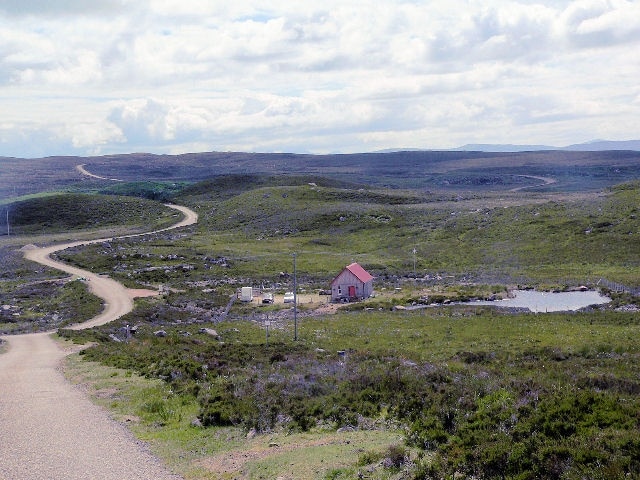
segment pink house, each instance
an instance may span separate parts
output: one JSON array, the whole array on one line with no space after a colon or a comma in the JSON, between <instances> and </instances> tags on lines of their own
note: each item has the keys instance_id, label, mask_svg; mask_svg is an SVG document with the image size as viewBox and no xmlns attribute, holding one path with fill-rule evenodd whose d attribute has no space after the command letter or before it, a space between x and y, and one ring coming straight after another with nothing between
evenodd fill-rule
<instances>
[{"instance_id":1,"label":"pink house","mask_svg":"<svg viewBox=\"0 0 640 480\"><path fill-rule=\"evenodd\" d=\"M365 299L371 296L373 292L373 276L357 263L352 263L343 269L341 273L336 276L331 283L331 295L332 301L348 301Z\"/></svg>"}]
</instances>

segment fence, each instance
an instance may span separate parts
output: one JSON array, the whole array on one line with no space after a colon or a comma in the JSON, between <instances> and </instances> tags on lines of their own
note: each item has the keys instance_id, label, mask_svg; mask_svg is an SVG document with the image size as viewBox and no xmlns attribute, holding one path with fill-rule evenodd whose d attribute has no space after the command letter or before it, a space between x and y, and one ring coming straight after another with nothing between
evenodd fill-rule
<instances>
[{"instance_id":1,"label":"fence","mask_svg":"<svg viewBox=\"0 0 640 480\"><path fill-rule=\"evenodd\" d=\"M640 288L632 288L620 283L614 282L601 278L596 285L603 287L615 292L620 293L628 293L635 296L640 296Z\"/></svg>"}]
</instances>

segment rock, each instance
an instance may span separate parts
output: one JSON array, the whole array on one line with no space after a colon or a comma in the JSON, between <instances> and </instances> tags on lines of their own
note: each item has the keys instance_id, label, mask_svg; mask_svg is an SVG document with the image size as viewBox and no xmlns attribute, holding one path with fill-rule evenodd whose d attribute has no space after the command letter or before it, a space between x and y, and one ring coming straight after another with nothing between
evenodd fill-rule
<instances>
[{"instance_id":1,"label":"rock","mask_svg":"<svg viewBox=\"0 0 640 480\"><path fill-rule=\"evenodd\" d=\"M202 427L202 423L200 419L199 418L195 418L195 419L191 421L191 426L197 428Z\"/></svg>"},{"instance_id":2,"label":"rock","mask_svg":"<svg viewBox=\"0 0 640 480\"><path fill-rule=\"evenodd\" d=\"M257 435L257 432L253 427L247 434L246 438L248 439L252 439L253 438Z\"/></svg>"},{"instance_id":3,"label":"rock","mask_svg":"<svg viewBox=\"0 0 640 480\"><path fill-rule=\"evenodd\" d=\"M356 431L356 428L350 425L346 425L348 426L344 426L337 429L337 433L352 432Z\"/></svg>"},{"instance_id":4,"label":"rock","mask_svg":"<svg viewBox=\"0 0 640 480\"><path fill-rule=\"evenodd\" d=\"M165 337L167 336L167 332L163 330L159 330L155 332L154 331L154 335L158 337Z\"/></svg>"},{"instance_id":5,"label":"rock","mask_svg":"<svg viewBox=\"0 0 640 480\"><path fill-rule=\"evenodd\" d=\"M200 330L199 328L199 333L206 334L212 336L216 338L219 338L219 336L216 330L208 328L201 328Z\"/></svg>"}]
</instances>

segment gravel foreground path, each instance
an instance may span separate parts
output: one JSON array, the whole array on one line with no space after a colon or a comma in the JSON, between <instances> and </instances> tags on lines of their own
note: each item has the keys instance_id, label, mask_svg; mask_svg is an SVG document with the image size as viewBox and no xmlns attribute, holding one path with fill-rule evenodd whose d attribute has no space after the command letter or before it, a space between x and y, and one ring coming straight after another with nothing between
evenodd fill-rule
<instances>
[{"instance_id":1,"label":"gravel foreground path","mask_svg":"<svg viewBox=\"0 0 640 480\"><path fill-rule=\"evenodd\" d=\"M60 371L61 360L68 354L46 333L2 337L9 345L7 353L0 354L0 480L177 480L181 477L172 474L123 426L111 419L106 411L95 405L77 388L68 383ZM74 328L85 328L107 323L129 312L133 307L130 292L114 280L56 262L49 258L50 253L75 245L105 241L109 238L87 242L77 242L43 249L33 248L24 252L27 258L70 273L84 276L88 279L90 290L105 300L105 310L98 316ZM189 225L197 222L197 215L186 207L172 206L185 214L185 218L171 228Z\"/></svg>"},{"instance_id":2,"label":"gravel foreground path","mask_svg":"<svg viewBox=\"0 0 640 480\"><path fill-rule=\"evenodd\" d=\"M66 354L47 333L10 337L10 351L0 356L0 475L3 480L116 480L135 479L176 480L181 477L173 475L123 426L112 420L106 412L94 404L78 389L66 381L59 369L59 364Z\"/></svg>"}]
</instances>

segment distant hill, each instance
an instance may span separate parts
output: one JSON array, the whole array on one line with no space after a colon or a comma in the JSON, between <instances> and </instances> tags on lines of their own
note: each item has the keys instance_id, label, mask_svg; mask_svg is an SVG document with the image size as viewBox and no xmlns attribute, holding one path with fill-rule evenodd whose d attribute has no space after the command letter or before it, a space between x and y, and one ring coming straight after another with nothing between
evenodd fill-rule
<instances>
[{"instance_id":1,"label":"distant hill","mask_svg":"<svg viewBox=\"0 0 640 480\"><path fill-rule=\"evenodd\" d=\"M595 140L590 142L568 146L563 148L563 150L578 151L608 151L619 150L640 151L640 140L618 141Z\"/></svg>"},{"instance_id":2,"label":"distant hill","mask_svg":"<svg viewBox=\"0 0 640 480\"><path fill-rule=\"evenodd\" d=\"M590 152L613 151L627 150L628 151L640 151L640 140L616 141L598 140L594 140L589 142L562 147L558 147L543 145L528 145L506 144L467 144L463 146L452 149L454 151L470 151L493 152L520 152L543 151L573 151Z\"/></svg>"},{"instance_id":3,"label":"distant hill","mask_svg":"<svg viewBox=\"0 0 640 480\"><path fill-rule=\"evenodd\" d=\"M527 145L505 144L468 144L452 149L454 151L463 151L472 152L470 151L511 153L520 152L547 151L560 150L563 148L541 145Z\"/></svg>"},{"instance_id":4,"label":"distant hill","mask_svg":"<svg viewBox=\"0 0 640 480\"><path fill-rule=\"evenodd\" d=\"M640 178L640 151L629 150L636 142L594 142L587 145L593 150L582 151L578 146L561 149L514 152L504 151L403 151L375 153L318 155L282 153L210 152L175 155L158 155L141 153L87 157L52 157L37 159L0 158L0 206L7 199L53 191L68 192L108 191L119 194L157 192L151 198L159 198L167 192L174 193L189 184L229 174L244 176L258 174L271 176L290 175L321 177L351 184L365 184L377 187L412 188L433 191L520 191L525 188L529 191L592 191ZM94 177L86 176L75 167L81 164ZM541 183L540 177L556 181ZM607 146L608 151L596 151Z\"/></svg>"}]
</instances>

